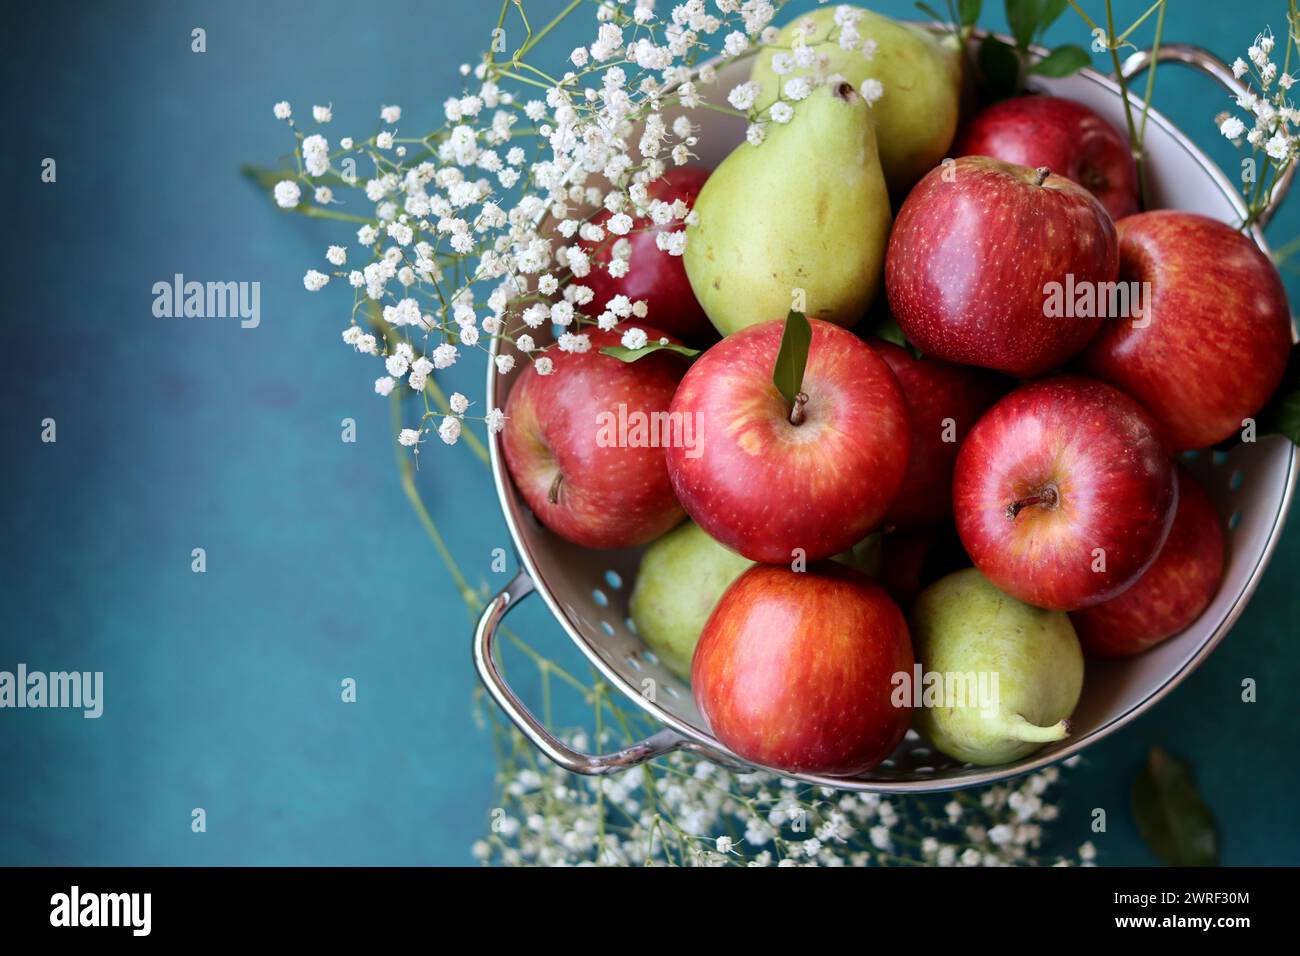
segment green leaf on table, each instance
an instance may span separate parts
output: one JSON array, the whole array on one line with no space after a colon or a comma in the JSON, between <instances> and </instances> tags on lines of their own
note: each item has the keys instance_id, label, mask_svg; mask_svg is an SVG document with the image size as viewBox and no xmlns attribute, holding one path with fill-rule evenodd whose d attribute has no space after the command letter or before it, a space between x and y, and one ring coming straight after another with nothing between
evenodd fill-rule
<instances>
[{"instance_id":1,"label":"green leaf on table","mask_svg":"<svg viewBox=\"0 0 1300 956\"><path fill-rule=\"evenodd\" d=\"M1281 383L1269 401L1255 416L1257 435L1281 434L1294 444L1300 445L1300 346L1293 346ZM1233 443L1241 438L1239 433Z\"/></svg>"},{"instance_id":2,"label":"green leaf on table","mask_svg":"<svg viewBox=\"0 0 1300 956\"><path fill-rule=\"evenodd\" d=\"M634 349L622 345L608 346L600 349L601 354L608 355L626 363L632 363L650 354L660 351L670 351L693 359L701 354L701 350L674 343L661 343L656 341L648 343L644 346Z\"/></svg>"},{"instance_id":3,"label":"green leaf on table","mask_svg":"<svg viewBox=\"0 0 1300 956\"><path fill-rule=\"evenodd\" d=\"M803 313L791 311L786 318L773 376L774 384L792 406L801 390L812 334L811 326Z\"/></svg>"},{"instance_id":4,"label":"green leaf on table","mask_svg":"<svg viewBox=\"0 0 1300 956\"><path fill-rule=\"evenodd\" d=\"M1005 0L1005 10L1008 24L1018 47L1026 50L1034 40L1039 31L1039 25L1042 12L1042 0Z\"/></svg>"},{"instance_id":5,"label":"green leaf on table","mask_svg":"<svg viewBox=\"0 0 1300 956\"><path fill-rule=\"evenodd\" d=\"M1218 840L1213 815L1197 790L1189 767L1159 747L1152 747L1145 767L1133 786L1133 807L1138 830L1150 849L1164 864L1172 866L1214 866L1219 863Z\"/></svg>"},{"instance_id":6,"label":"green leaf on table","mask_svg":"<svg viewBox=\"0 0 1300 956\"><path fill-rule=\"evenodd\" d=\"M1020 66L1019 57L1014 49L989 33L981 42L978 53L979 66L984 78L987 91L992 99L998 99L1013 95L1018 85Z\"/></svg>"},{"instance_id":7,"label":"green leaf on table","mask_svg":"<svg viewBox=\"0 0 1300 956\"><path fill-rule=\"evenodd\" d=\"M960 25L964 27L968 27L972 26L977 22L980 15L982 4L982 0L958 0L958 14Z\"/></svg>"},{"instance_id":8,"label":"green leaf on table","mask_svg":"<svg viewBox=\"0 0 1300 956\"><path fill-rule=\"evenodd\" d=\"M1054 49L1048 55L1029 66L1027 73L1049 77L1062 77L1070 75L1089 65L1091 61L1089 53L1076 45L1067 44Z\"/></svg>"},{"instance_id":9,"label":"green leaf on table","mask_svg":"<svg viewBox=\"0 0 1300 956\"><path fill-rule=\"evenodd\" d=\"M1273 414L1272 426L1275 431L1285 436L1294 444L1300 445L1300 387L1278 397L1272 410Z\"/></svg>"}]
</instances>

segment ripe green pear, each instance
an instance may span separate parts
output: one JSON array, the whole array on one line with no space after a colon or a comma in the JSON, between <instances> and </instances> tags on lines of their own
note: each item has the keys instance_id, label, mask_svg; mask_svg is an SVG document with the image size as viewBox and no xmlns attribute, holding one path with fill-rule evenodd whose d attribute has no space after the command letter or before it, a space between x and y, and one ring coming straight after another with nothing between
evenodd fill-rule
<instances>
[{"instance_id":1,"label":"ripe green pear","mask_svg":"<svg viewBox=\"0 0 1300 956\"><path fill-rule=\"evenodd\" d=\"M924 674L986 675L989 699L951 707L952 701L916 708L914 723L938 750L955 759L981 765L996 765L1013 761L1069 734L1069 718L1080 697L1084 671L1082 650L1067 614L1033 607L1000 592L978 570L970 568L947 575L924 590L912 610L911 631L917 661Z\"/></svg>"},{"instance_id":2,"label":"ripe green pear","mask_svg":"<svg viewBox=\"0 0 1300 956\"><path fill-rule=\"evenodd\" d=\"M763 88L756 105L763 107L775 101L784 82L799 75L840 75L860 91L866 79L878 80L884 90L871 108L876 121L881 165L891 194L900 197L944 158L958 127L962 80L962 62L957 40L862 9L856 29L865 41L875 41L874 54L865 57L861 45L846 51L839 46L840 28L835 24L836 7L829 5L785 26L775 43L761 49L750 77ZM800 41L824 57L823 62L779 76L772 68L772 59L780 52L788 52ZM795 36L801 24L810 19L816 27L804 37Z\"/></svg>"},{"instance_id":3,"label":"ripe green pear","mask_svg":"<svg viewBox=\"0 0 1300 956\"><path fill-rule=\"evenodd\" d=\"M684 263L693 291L712 323L723 335L786 315L791 309L849 328L861 318L880 291L891 216L888 193L880 168L870 111L862 97L846 83L820 87L796 106L788 124L768 123L766 138L758 147L746 141L729 154L706 181L693 206L699 221L688 227Z\"/></svg>"},{"instance_id":4,"label":"ripe green pear","mask_svg":"<svg viewBox=\"0 0 1300 956\"><path fill-rule=\"evenodd\" d=\"M694 650L706 621L727 587L753 563L717 542L692 521L687 520L651 544L644 554L630 600L630 613L638 633L649 647L673 673L688 680Z\"/></svg>"}]
</instances>

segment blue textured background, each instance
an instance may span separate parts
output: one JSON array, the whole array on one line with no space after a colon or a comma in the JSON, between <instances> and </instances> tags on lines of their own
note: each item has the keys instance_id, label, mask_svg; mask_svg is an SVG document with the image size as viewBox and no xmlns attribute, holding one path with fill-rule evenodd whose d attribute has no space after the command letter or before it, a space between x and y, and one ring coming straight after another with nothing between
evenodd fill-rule
<instances>
[{"instance_id":1,"label":"blue textured background","mask_svg":"<svg viewBox=\"0 0 1300 956\"><path fill-rule=\"evenodd\" d=\"M287 98L302 117L313 103L333 102L331 138L374 129L380 103L401 103L405 132L434 126L444 97L460 90L454 67L486 43L496 3L357 2L41 2L10 12L4 38L5 319L0 604L0 668L104 670L106 711L99 721L60 711L0 711L0 864L465 864L493 801L491 742L473 721L467 621L460 601L399 490L386 403L370 393L375 370L338 342L348 307L344 291L306 295L300 276L351 229L282 214L236 174L242 161L273 162L290 144L270 105ZM1104 863L1151 863L1129 820L1127 788L1149 744L1159 743L1191 759L1222 827L1225 863L1295 863L1300 827L1292 814L1300 778L1295 745L1300 546L1296 516L1248 612L1211 661L1151 713L1090 752L1086 765L1072 774L1059 835L1066 846L1094 838ZM419 483L436 501L435 516L474 583L502 584L488 569L492 548L509 546L486 473L464 448L428 456ZM243 331L231 320L158 320L151 315L151 284L180 272L193 279L262 282L262 327ZM1167 13L1166 38L1196 41L1231 59L1267 22L1284 31L1283 2L1178 0ZM1171 67L1160 75L1159 106L1227 162L1210 117L1226 105L1210 82ZM556 626L530 608L519 625L569 662ZM559 30L550 48L558 57L587 37L586 16ZM1297 203L1270 230L1276 246L1300 228ZM1090 808L1110 810L1110 833L1089 834ZM1260 680L1260 703L1239 703L1242 676ZM1068 11L1051 39L1086 39ZM477 395L478 369L462 369L451 385ZM357 678L359 702L340 704L339 682ZM58 159L57 185L39 182L40 161ZM58 444L39 442L40 421L58 420ZM207 549L208 573L190 573L191 548ZM191 808L207 809L208 833L190 833ZM357 444L339 441L341 418L358 420ZM190 53L192 27L207 29L207 53ZM910 3L879 2L877 10L909 16ZM560 3L530 0L536 22ZM1120 1L1121 18L1131 19L1148 4Z\"/></svg>"}]
</instances>

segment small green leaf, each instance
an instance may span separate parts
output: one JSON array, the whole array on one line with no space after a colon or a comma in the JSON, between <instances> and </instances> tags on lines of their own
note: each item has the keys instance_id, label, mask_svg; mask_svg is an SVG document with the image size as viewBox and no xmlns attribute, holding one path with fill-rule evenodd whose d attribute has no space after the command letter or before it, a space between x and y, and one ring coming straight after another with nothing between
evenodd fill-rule
<instances>
[{"instance_id":1,"label":"small green leaf","mask_svg":"<svg viewBox=\"0 0 1300 956\"><path fill-rule=\"evenodd\" d=\"M1049 77L1062 77L1070 75L1089 65L1091 61L1088 52L1075 45L1064 45L1057 48L1028 68L1028 73Z\"/></svg>"},{"instance_id":2,"label":"small green leaf","mask_svg":"<svg viewBox=\"0 0 1300 956\"><path fill-rule=\"evenodd\" d=\"M1138 830L1149 847L1167 866L1214 866L1218 864L1218 840L1213 815L1198 793L1189 767L1160 748L1152 747L1147 764L1133 785L1133 807Z\"/></svg>"},{"instance_id":3,"label":"small green leaf","mask_svg":"<svg viewBox=\"0 0 1300 956\"><path fill-rule=\"evenodd\" d=\"M1300 445L1300 346L1293 346L1281 383L1267 404L1254 415L1258 435L1279 434L1283 435L1294 444ZM1234 438L1233 445L1241 437L1239 432Z\"/></svg>"},{"instance_id":4,"label":"small green leaf","mask_svg":"<svg viewBox=\"0 0 1300 956\"><path fill-rule=\"evenodd\" d=\"M1067 7L1069 0L1045 0L1039 18L1038 35L1041 36L1063 13Z\"/></svg>"},{"instance_id":5,"label":"small green leaf","mask_svg":"<svg viewBox=\"0 0 1300 956\"><path fill-rule=\"evenodd\" d=\"M1021 50L1027 50L1037 34L1042 11L1040 0L1005 0L1005 10L1008 23L1017 45Z\"/></svg>"},{"instance_id":6,"label":"small green leaf","mask_svg":"<svg viewBox=\"0 0 1300 956\"><path fill-rule=\"evenodd\" d=\"M981 43L978 54L979 65L991 100L1011 96L1017 88L1020 68L1019 59L1014 49L989 33Z\"/></svg>"},{"instance_id":7,"label":"small green leaf","mask_svg":"<svg viewBox=\"0 0 1300 956\"><path fill-rule=\"evenodd\" d=\"M645 356L655 352L667 350L692 358L699 356L702 350L690 348L681 344L652 342L635 350L621 345L607 346L600 350L601 354L608 355L626 363L634 362Z\"/></svg>"},{"instance_id":8,"label":"small green leaf","mask_svg":"<svg viewBox=\"0 0 1300 956\"><path fill-rule=\"evenodd\" d=\"M907 339L892 314L885 314L873 330L873 334L877 337L905 348L908 347Z\"/></svg>"},{"instance_id":9,"label":"small green leaf","mask_svg":"<svg viewBox=\"0 0 1300 956\"><path fill-rule=\"evenodd\" d=\"M958 5L958 13L960 25L964 27L971 27L977 22L981 12L982 4L982 0L959 0Z\"/></svg>"},{"instance_id":10,"label":"small green leaf","mask_svg":"<svg viewBox=\"0 0 1300 956\"><path fill-rule=\"evenodd\" d=\"M1272 411L1274 416L1271 425L1276 432L1286 436L1293 444L1300 445L1300 387L1278 397Z\"/></svg>"},{"instance_id":11,"label":"small green leaf","mask_svg":"<svg viewBox=\"0 0 1300 956\"><path fill-rule=\"evenodd\" d=\"M810 324L802 312L791 311L786 318L781 342L775 365L773 378L775 385L788 402L794 405L796 396L800 393L808 355L812 332Z\"/></svg>"},{"instance_id":12,"label":"small green leaf","mask_svg":"<svg viewBox=\"0 0 1300 956\"><path fill-rule=\"evenodd\" d=\"M932 20L939 23L945 22L944 17L926 3L920 2L916 2L915 7Z\"/></svg>"}]
</instances>

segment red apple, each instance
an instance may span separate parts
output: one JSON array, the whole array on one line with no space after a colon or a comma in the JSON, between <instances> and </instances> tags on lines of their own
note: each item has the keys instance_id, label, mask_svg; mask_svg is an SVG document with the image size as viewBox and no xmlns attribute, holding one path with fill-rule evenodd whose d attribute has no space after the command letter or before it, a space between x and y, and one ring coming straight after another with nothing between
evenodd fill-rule
<instances>
[{"instance_id":1,"label":"red apple","mask_svg":"<svg viewBox=\"0 0 1300 956\"><path fill-rule=\"evenodd\" d=\"M705 345L717 340L717 332L696 299L686 275L683 259L658 248L656 238L659 233L684 229L681 217L658 226L648 217L633 218L633 231L622 237L607 232L599 242L581 241L591 256L591 272L578 281L594 290L593 306L602 309L609 300L621 294L633 301L646 300L648 307L648 319L656 326L692 345ZM689 208L710 174L709 170L691 166L669 168L659 180L646 184L649 198L670 204L679 199ZM630 268L625 276L616 279L608 270L614 243L625 238L631 246ZM594 225L606 227L613 214L605 209L591 220Z\"/></svg>"},{"instance_id":2,"label":"red apple","mask_svg":"<svg viewBox=\"0 0 1300 956\"><path fill-rule=\"evenodd\" d=\"M1008 390L1003 379L986 371L927 358L917 358L911 351L881 339L867 343L883 358L898 380L908 411L912 441L906 474L899 492L885 514L884 524L899 527L919 527L944 521L951 516L951 473L961 443L980 415Z\"/></svg>"},{"instance_id":3,"label":"red apple","mask_svg":"<svg viewBox=\"0 0 1300 956\"><path fill-rule=\"evenodd\" d=\"M909 434L906 408L896 380L886 364L861 339L831 323L814 319L802 391L805 401L792 409L772 380L783 331L781 319L751 326L725 338L699 357L683 379L672 404L672 414L690 417L701 440L699 448L669 447L668 466L674 490L689 515L715 539L753 561L788 563L801 555L811 562L850 549L878 524L902 482L907 465Z\"/></svg>"},{"instance_id":4,"label":"red apple","mask_svg":"<svg viewBox=\"0 0 1300 956\"><path fill-rule=\"evenodd\" d=\"M1119 223L1121 282L1150 284L1139 319L1109 319L1080 359L1086 373L1116 385L1144 403L1165 429L1166 439L1177 452L1218 443L1243 428L1243 421L1264 406L1283 377L1291 345L1290 309L1277 269L1249 238L1223 223L1190 212L1152 211L1127 218Z\"/></svg>"},{"instance_id":5,"label":"red apple","mask_svg":"<svg viewBox=\"0 0 1300 956\"><path fill-rule=\"evenodd\" d=\"M899 211L889 242L886 261L886 285L890 306L906 338L924 353L945 360L1000 370L1021 377L1037 376L1062 364L1086 345L1101 323L1101 316L1055 315L1049 306L1053 284L1089 287L1114 281L1119 267L1115 228L1108 213L1091 192L1063 177L985 157L963 157L934 169L913 189Z\"/></svg>"},{"instance_id":6,"label":"red apple","mask_svg":"<svg viewBox=\"0 0 1300 956\"><path fill-rule=\"evenodd\" d=\"M1138 211L1138 172L1126 137L1090 108L1072 100L1040 95L1028 95L1005 100L988 107L972 117L959 134L953 149L953 156L983 155L1028 167L1044 167L1085 187L1099 199L1115 221Z\"/></svg>"},{"instance_id":7,"label":"red apple","mask_svg":"<svg viewBox=\"0 0 1300 956\"><path fill-rule=\"evenodd\" d=\"M904 616L882 589L857 572L829 562L800 573L778 566L753 566L729 587L708 619L693 656L691 679L696 704L719 740L738 755L757 764L786 771L849 776L867 771L889 755L902 739L910 723L911 708L893 703L894 674L910 674L915 663Z\"/></svg>"},{"instance_id":8,"label":"red apple","mask_svg":"<svg viewBox=\"0 0 1300 956\"><path fill-rule=\"evenodd\" d=\"M1220 518L1208 495L1186 470L1179 468L1179 501L1170 533L1153 565L1130 587L1113 599L1073 613L1071 619L1086 654L1092 658L1129 656L1138 653L1185 629L1205 610L1219 587L1223 573L1225 541Z\"/></svg>"},{"instance_id":9,"label":"red apple","mask_svg":"<svg viewBox=\"0 0 1300 956\"><path fill-rule=\"evenodd\" d=\"M1174 465L1158 436L1154 419L1137 402L1111 386L1083 377L1059 377L1024 385L994 405L974 427L959 453L953 478L955 523L961 539L975 566L999 589L1029 604L1053 610L1074 610L1107 601L1128 587L1153 562L1169 531L1178 497Z\"/></svg>"},{"instance_id":10,"label":"red apple","mask_svg":"<svg viewBox=\"0 0 1300 956\"><path fill-rule=\"evenodd\" d=\"M591 331L589 352L561 354L551 375L542 376L530 365L513 384L505 409L507 420L501 438L506 464L520 493L543 525L571 542L595 549L624 548L646 543L672 528L685 516L672 491L665 461L664 430L652 425L666 412L685 369L683 357L667 350L650 354L631 364L599 353L600 348L621 342L618 332ZM644 327L652 341L663 333Z\"/></svg>"}]
</instances>

